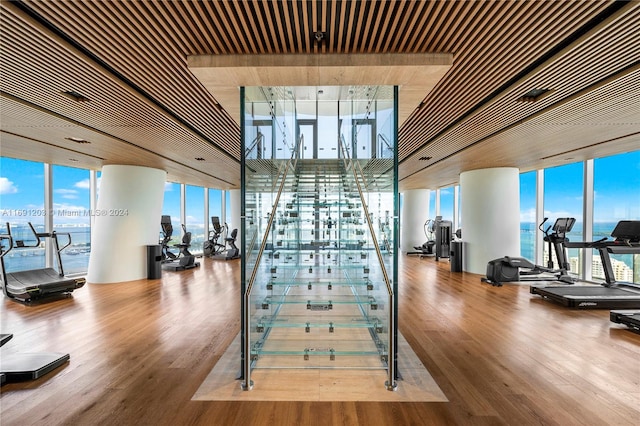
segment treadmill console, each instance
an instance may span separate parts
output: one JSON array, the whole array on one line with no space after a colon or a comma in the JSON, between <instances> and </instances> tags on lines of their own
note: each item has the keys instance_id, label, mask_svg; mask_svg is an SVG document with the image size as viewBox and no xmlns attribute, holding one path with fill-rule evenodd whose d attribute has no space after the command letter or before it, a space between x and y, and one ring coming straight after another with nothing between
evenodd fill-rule
<instances>
[{"instance_id":1,"label":"treadmill console","mask_svg":"<svg viewBox=\"0 0 640 426\"><path fill-rule=\"evenodd\" d=\"M617 241L622 241L632 243L640 243L640 220L625 220L617 222L618 223L610 235Z\"/></svg>"}]
</instances>

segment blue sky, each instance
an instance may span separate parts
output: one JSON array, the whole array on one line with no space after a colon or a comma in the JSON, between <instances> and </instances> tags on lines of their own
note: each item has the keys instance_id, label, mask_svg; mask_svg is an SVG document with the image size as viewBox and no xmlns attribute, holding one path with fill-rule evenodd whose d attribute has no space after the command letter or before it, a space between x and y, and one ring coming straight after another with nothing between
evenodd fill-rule
<instances>
[{"instance_id":1,"label":"blue sky","mask_svg":"<svg viewBox=\"0 0 640 426\"><path fill-rule=\"evenodd\" d=\"M595 160L594 209L596 222L609 222L624 219L640 219L640 150L629 153ZM0 163L0 222L22 223L30 220L36 223L45 223L42 217L9 216L13 210L39 211L43 209L44 179L44 169L43 164L1 157ZM582 163L575 163L545 170L545 216L552 218L569 216L582 218ZM85 170L59 166L54 166L54 210L60 212L79 211L89 211L89 172ZM535 221L535 173L521 174L521 222ZM203 188L187 186L187 227L203 226L202 212L204 201ZM165 197L163 213L171 215L175 226L180 224L180 192L178 184L167 183L165 187ZM453 209L453 188L442 188L441 193L441 210L444 216L451 216ZM210 191L210 215L220 215L220 191ZM66 223L89 223L89 217L75 217L65 216ZM62 217L54 218L56 222Z\"/></svg>"},{"instance_id":2,"label":"blue sky","mask_svg":"<svg viewBox=\"0 0 640 426\"><path fill-rule=\"evenodd\" d=\"M42 163L19 160L2 157L0 161L0 222L23 223L30 221L36 224L44 224L44 219L41 213L44 203L44 167ZM54 165L53 169L54 201L54 223L77 224L89 224L90 216L77 216L74 212L90 212L89 170ZM201 225L203 220L201 212L204 204L204 192L202 188L187 186L187 227ZM178 184L169 183L165 184L165 197L163 213L171 215L173 223L180 227L180 188ZM221 197L219 191L210 191L210 207L211 215L220 215ZM98 172L98 190L99 192L100 176Z\"/></svg>"},{"instance_id":3,"label":"blue sky","mask_svg":"<svg viewBox=\"0 0 640 426\"><path fill-rule=\"evenodd\" d=\"M640 219L640 150L629 153L594 160L594 222L615 222L625 219ZM580 221L583 215L582 210L583 186L582 179L583 167L582 163L572 163L567 165L546 169L545 174L544 203L545 207L544 216L554 219L560 217L575 217ZM521 175L521 222L535 222L535 172L531 172Z\"/></svg>"}]
</instances>

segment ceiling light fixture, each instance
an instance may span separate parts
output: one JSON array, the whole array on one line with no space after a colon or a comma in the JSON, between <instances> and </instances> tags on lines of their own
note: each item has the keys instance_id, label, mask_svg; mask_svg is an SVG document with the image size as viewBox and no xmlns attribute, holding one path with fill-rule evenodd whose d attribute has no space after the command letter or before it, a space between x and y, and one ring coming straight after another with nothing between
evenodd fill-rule
<instances>
[{"instance_id":1,"label":"ceiling light fixture","mask_svg":"<svg viewBox=\"0 0 640 426\"><path fill-rule=\"evenodd\" d=\"M542 89L534 88L529 91L519 98L518 97L517 102L535 102L547 96L553 92L553 90L544 88Z\"/></svg>"},{"instance_id":2,"label":"ceiling light fixture","mask_svg":"<svg viewBox=\"0 0 640 426\"><path fill-rule=\"evenodd\" d=\"M319 31L315 31L313 34L313 40L318 44L320 44L327 41L327 33L325 32Z\"/></svg>"},{"instance_id":3,"label":"ceiling light fixture","mask_svg":"<svg viewBox=\"0 0 640 426\"><path fill-rule=\"evenodd\" d=\"M89 144L92 143L82 138L76 137L68 137L64 139L66 139L80 144Z\"/></svg>"},{"instance_id":4,"label":"ceiling light fixture","mask_svg":"<svg viewBox=\"0 0 640 426\"><path fill-rule=\"evenodd\" d=\"M70 91L66 91L62 92L62 94L78 102L89 102L90 100L89 98L75 91L69 90Z\"/></svg>"}]
</instances>

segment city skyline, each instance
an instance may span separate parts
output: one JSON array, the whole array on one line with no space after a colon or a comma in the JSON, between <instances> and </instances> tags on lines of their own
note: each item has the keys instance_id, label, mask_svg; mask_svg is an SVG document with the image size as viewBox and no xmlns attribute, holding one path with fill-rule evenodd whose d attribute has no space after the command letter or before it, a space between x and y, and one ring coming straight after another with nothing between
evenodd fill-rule
<instances>
[{"instance_id":1,"label":"city skyline","mask_svg":"<svg viewBox=\"0 0 640 426\"><path fill-rule=\"evenodd\" d=\"M595 160L594 199L594 222L616 222L623 219L640 219L640 150ZM44 164L2 157L0 161L0 215L6 220L22 223L29 221L43 223L44 177ZM53 207L54 221L67 220L68 224L89 223L90 212L89 187L89 170L53 165ZM546 218L575 217L580 221L582 217L582 162L545 169L544 212ZM520 185L521 222L535 222L535 171L521 174ZM178 184L167 182L165 186L163 213L180 218L180 192ZM204 220L195 213L203 209L204 192L196 187L201 195L187 196L186 205L187 225L196 226ZM441 215L445 218L453 216L453 187L441 188ZM212 196L210 202L210 209L219 211L221 207L220 197Z\"/></svg>"}]
</instances>

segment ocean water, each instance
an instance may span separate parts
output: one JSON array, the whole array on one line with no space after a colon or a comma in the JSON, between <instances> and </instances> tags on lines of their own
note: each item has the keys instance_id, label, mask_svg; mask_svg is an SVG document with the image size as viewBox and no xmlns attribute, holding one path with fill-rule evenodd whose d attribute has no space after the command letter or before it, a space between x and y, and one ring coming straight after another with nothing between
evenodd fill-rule
<instances>
[{"instance_id":1,"label":"ocean water","mask_svg":"<svg viewBox=\"0 0 640 426\"><path fill-rule=\"evenodd\" d=\"M520 227L521 245L521 256L531 260L534 260L534 242L537 235L542 233L538 228L537 224L530 222L522 222ZM593 236L593 241L605 238L612 240L611 234L618 222L598 222L594 223ZM583 226L581 222L576 222L571 232L567 234L569 240L575 242L584 241L582 229ZM633 255L619 255L614 258L624 262L628 267L633 268Z\"/></svg>"},{"instance_id":2,"label":"ocean water","mask_svg":"<svg viewBox=\"0 0 640 426\"><path fill-rule=\"evenodd\" d=\"M63 265L66 274L86 272L88 266L90 247L90 228L86 226L70 226L55 229L59 232L67 232L71 235L72 244L61 253ZM6 267L8 272L32 269L44 268L45 264L44 247L41 243L42 248L26 248L14 249L4 258ZM521 256L534 261L534 240L539 232L537 224L530 222L523 222L520 227L521 247ZM31 245L35 243L35 239L28 225L13 225L12 230L13 240L23 240L26 245ZM610 234L618 222L602 222L594 224L593 241L606 237L611 239ZM192 240L193 248L192 252L201 251L202 243L205 239L201 231L194 229L194 235ZM584 241L582 231L582 223L578 222L574 226L572 232L568 234L570 241ZM626 263L628 267L633 268L633 255L622 255L615 258ZM67 240L65 236L59 236L60 244L65 244ZM44 232L43 226L35 228L39 232Z\"/></svg>"},{"instance_id":3,"label":"ocean water","mask_svg":"<svg viewBox=\"0 0 640 426\"><path fill-rule=\"evenodd\" d=\"M15 248L15 241L23 241L25 246L31 246L36 244L36 239L28 225L12 225L11 229L14 242L14 249L7 254L4 258L5 265L7 272L45 268L45 252L44 245L45 239L41 239L40 247L35 247ZM65 274L82 273L87 271L90 248L90 228L87 226L56 227L57 232L68 232L71 239L71 245L61 252L61 258ZM58 239L61 247L68 242L66 235L59 235ZM44 226L36 226L36 232L44 232ZM3 239L3 243L6 249L7 241ZM2 233L6 232L3 228Z\"/></svg>"}]
</instances>

